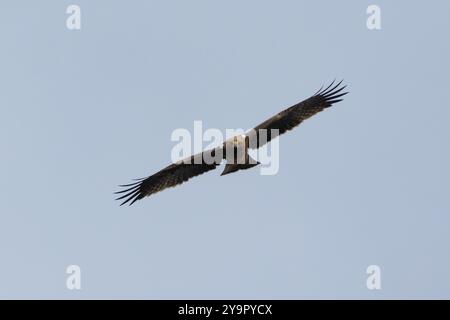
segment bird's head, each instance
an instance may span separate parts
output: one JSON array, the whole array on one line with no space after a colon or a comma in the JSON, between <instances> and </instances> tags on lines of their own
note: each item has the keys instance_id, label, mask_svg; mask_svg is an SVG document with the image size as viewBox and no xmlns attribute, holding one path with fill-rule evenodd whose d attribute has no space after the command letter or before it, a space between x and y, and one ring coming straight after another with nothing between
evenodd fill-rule
<instances>
[{"instance_id":1,"label":"bird's head","mask_svg":"<svg viewBox=\"0 0 450 320\"><path fill-rule=\"evenodd\" d=\"M238 135L228 139L225 143L225 146L228 150L228 148L235 149L239 149L245 146L245 136L243 135Z\"/></svg>"},{"instance_id":2,"label":"bird's head","mask_svg":"<svg viewBox=\"0 0 450 320\"><path fill-rule=\"evenodd\" d=\"M234 137L233 138L233 145L236 147L243 145L245 142L245 135L238 135Z\"/></svg>"}]
</instances>

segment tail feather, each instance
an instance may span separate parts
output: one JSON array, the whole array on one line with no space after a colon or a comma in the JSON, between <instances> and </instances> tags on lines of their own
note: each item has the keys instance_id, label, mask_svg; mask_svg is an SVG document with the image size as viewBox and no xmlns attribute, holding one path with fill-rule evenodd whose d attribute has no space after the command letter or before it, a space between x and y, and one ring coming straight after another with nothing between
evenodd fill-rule
<instances>
[{"instance_id":1,"label":"tail feather","mask_svg":"<svg viewBox=\"0 0 450 320\"><path fill-rule=\"evenodd\" d=\"M255 160L250 158L252 160L248 162L250 163L244 164L226 164L224 169L222 173L221 172L221 176L229 174L240 170L244 170L249 169L256 166L260 164L260 163Z\"/></svg>"}]
</instances>

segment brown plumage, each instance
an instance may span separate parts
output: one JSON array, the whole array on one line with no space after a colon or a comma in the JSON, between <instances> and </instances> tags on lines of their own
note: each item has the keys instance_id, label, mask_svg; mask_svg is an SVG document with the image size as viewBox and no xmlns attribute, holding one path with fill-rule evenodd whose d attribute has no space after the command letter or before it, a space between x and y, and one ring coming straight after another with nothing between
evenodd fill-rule
<instances>
[{"instance_id":1,"label":"brown plumage","mask_svg":"<svg viewBox=\"0 0 450 320\"><path fill-rule=\"evenodd\" d=\"M258 148L269 142L272 138L270 129L278 129L280 135L292 129L297 126L305 120L335 103L344 100L339 98L347 94L347 92L341 92L347 87L345 86L339 87L342 82L341 81L333 87L334 81L326 88L322 90L322 88L312 96L309 98L280 112L276 115L265 121L254 128L249 135L253 134L257 134L257 146L250 146L250 148ZM260 140L260 129L267 129L267 139Z\"/></svg>"},{"instance_id":2,"label":"brown plumage","mask_svg":"<svg viewBox=\"0 0 450 320\"><path fill-rule=\"evenodd\" d=\"M149 177L135 180L138 182L126 185L121 185L121 187L126 187L126 189L115 193L118 194L125 193L115 200L126 199L120 204L122 205L130 202L130 205L136 201L152 194L163 190L170 187L173 187L186 181L192 177L200 175L216 168L221 163L216 163L208 164L203 161L203 155L207 152L212 152L210 151L206 151L189 157L189 161L183 160L170 165ZM201 157L201 161L197 160Z\"/></svg>"},{"instance_id":3,"label":"brown plumage","mask_svg":"<svg viewBox=\"0 0 450 320\"><path fill-rule=\"evenodd\" d=\"M248 156L248 148L253 149L258 148L269 142L273 139L271 129L277 130L280 135L292 129L308 118L342 100L341 97L348 93L343 91L347 86L340 86L342 81L333 86L334 82L326 88L321 89L309 98L284 110L250 130L246 135L234 137L224 142L222 146L189 157L181 161L170 165L158 172L146 178L139 179L134 183L120 186L127 188L115 193L122 194L117 200L123 200L122 205L127 203L132 204L138 200L163 190L183 183L193 177L197 176L214 169L221 163L219 162L211 162L210 158L220 154L220 159L225 159L227 164L222 175L231 173L240 170L248 169L260 164ZM234 149L234 161L230 157L226 157L227 152L230 148ZM262 130L265 130L266 135L262 135ZM205 158L206 153L212 157ZM249 141L255 142L249 145ZM243 162L238 162L240 158Z\"/></svg>"}]
</instances>

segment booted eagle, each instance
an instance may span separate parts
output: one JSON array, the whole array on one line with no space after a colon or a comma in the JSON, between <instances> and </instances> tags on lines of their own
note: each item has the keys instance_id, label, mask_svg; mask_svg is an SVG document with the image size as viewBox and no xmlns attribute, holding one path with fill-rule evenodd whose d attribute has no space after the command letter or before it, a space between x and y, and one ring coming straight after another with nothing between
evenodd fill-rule
<instances>
[{"instance_id":1,"label":"booted eagle","mask_svg":"<svg viewBox=\"0 0 450 320\"><path fill-rule=\"evenodd\" d=\"M321 89L309 98L282 111L243 135L239 135L227 140L219 147L194 155L170 165L158 172L145 178L138 179L133 184L121 185L124 189L115 193L121 196L115 200L122 200L121 206L127 203L131 205L137 201L167 188L176 186L194 177L215 169L220 163L222 159L226 160L226 166L221 176L238 171L251 168L260 164L249 156L248 149L256 149L269 142L279 134L283 134L297 126L305 120L338 102L344 99L338 99L349 92L342 92L347 86L341 86L342 81L334 85L334 80L327 88Z\"/></svg>"}]
</instances>

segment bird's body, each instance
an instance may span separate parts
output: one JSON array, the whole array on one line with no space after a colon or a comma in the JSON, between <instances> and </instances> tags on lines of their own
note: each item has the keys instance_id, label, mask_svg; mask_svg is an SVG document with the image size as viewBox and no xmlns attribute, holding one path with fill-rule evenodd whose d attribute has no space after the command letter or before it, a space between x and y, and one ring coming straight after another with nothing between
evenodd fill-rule
<instances>
[{"instance_id":1,"label":"bird's body","mask_svg":"<svg viewBox=\"0 0 450 320\"><path fill-rule=\"evenodd\" d=\"M243 170L251 168L259 164L260 163L250 157L249 152L250 139L250 135L238 135L231 138L226 141L222 147L223 153L223 158L227 163L221 175L229 174L235 172L239 170Z\"/></svg>"},{"instance_id":2,"label":"bird's body","mask_svg":"<svg viewBox=\"0 0 450 320\"><path fill-rule=\"evenodd\" d=\"M229 174L237 171L252 168L260 163L250 157L248 150L260 148L280 134L292 129L308 118L342 100L340 98L348 92L341 92L346 86L340 87L342 81L335 85L331 84L324 90L320 90L309 98L281 112L257 126L245 134L235 136L227 140L219 147L194 155L170 165L158 172L146 178L138 179L135 183L121 186L127 188L116 193L123 194L116 200L123 200L122 205L126 203L132 204L136 201L155 193L182 183L193 177L215 169L224 159L226 163L225 168L221 175Z\"/></svg>"}]
</instances>

